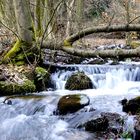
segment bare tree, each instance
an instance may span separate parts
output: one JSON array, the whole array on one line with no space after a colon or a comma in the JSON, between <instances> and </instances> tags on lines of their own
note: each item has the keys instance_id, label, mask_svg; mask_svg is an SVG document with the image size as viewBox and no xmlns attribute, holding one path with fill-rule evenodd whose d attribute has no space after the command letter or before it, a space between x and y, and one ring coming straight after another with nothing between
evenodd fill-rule
<instances>
[{"instance_id":1,"label":"bare tree","mask_svg":"<svg viewBox=\"0 0 140 140\"><path fill-rule=\"evenodd\" d=\"M30 48L35 40L35 36L32 22L31 14L29 5L29 1L25 0L26 1L20 0L13 0L14 2L14 6L16 19L18 34L18 38L16 43L12 49L5 55L3 61L7 61L7 60L12 58L16 56L16 57L19 56L19 53L23 55L24 57L24 53L23 50L27 50L32 48Z\"/></svg>"}]
</instances>

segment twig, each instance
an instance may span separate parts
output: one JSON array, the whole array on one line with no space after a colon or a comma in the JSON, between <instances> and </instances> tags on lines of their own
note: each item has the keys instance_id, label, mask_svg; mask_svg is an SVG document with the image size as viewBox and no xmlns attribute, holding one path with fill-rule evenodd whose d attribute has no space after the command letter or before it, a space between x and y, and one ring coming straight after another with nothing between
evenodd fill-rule
<instances>
[{"instance_id":1,"label":"twig","mask_svg":"<svg viewBox=\"0 0 140 140\"><path fill-rule=\"evenodd\" d=\"M9 30L19 39L19 37L13 30L8 27L0 20L0 23Z\"/></svg>"},{"instance_id":2,"label":"twig","mask_svg":"<svg viewBox=\"0 0 140 140\"><path fill-rule=\"evenodd\" d=\"M129 22L129 24L130 24L137 19L140 18L140 16L138 16L136 17Z\"/></svg>"},{"instance_id":3,"label":"twig","mask_svg":"<svg viewBox=\"0 0 140 140\"><path fill-rule=\"evenodd\" d=\"M41 50L43 43L44 37L45 39L45 34L47 33L48 27L52 20L54 16L57 9L64 0L61 0L58 4L54 10L48 23L42 36L41 42L40 44L39 57L40 60L41 56Z\"/></svg>"}]
</instances>

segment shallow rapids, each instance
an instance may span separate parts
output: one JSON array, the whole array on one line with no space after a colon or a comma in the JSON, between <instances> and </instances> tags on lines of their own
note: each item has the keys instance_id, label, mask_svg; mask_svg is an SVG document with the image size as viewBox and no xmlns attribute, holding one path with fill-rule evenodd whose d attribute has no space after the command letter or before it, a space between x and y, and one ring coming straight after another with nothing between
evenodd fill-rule
<instances>
[{"instance_id":1,"label":"shallow rapids","mask_svg":"<svg viewBox=\"0 0 140 140\"><path fill-rule=\"evenodd\" d=\"M122 110L122 106L120 105L119 101L125 98L129 99L140 95L140 69L139 65L134 65L132 66L123 64L123 65L112 66L108 65L101 65L103 66L93 65L84 66L78 65L76 66L72 65L70 69L63 70L59 70L52 74L52 78L56 86L56 91L44 91L40 93L36 93L34 94L46 95L41 98L37 99L35 98L31 99L17 98L11 99L13 105L3 104L5 97L0 97L0 140L92 140L92 134L88 132L81 130L75 129L71 126L71 122L63 120L62 118L57 115L54 115L54 111L55 111L57 107L57 103L60 97L64 95L71 94L79 93L86 94L90 99L90 105L85 107L87 111L92 107L102 112L112 112L118 113L122 115L127 118L126 125L126 129L133 129L133 116L128 117ZM75 71L84 71L87 76L89 76L96 87L96 89L91 89L79 91L71 91L65 90L65 84L68 77ZM72 120L73 123L79 120ZM128 127L131 124L132 128Z\"/></svg>"}]
</instances>

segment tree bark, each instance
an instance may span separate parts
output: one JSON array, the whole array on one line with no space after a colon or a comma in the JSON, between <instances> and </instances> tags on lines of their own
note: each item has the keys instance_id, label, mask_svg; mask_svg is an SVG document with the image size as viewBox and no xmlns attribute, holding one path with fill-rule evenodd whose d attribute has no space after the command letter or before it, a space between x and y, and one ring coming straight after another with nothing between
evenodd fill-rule
<instances>
[{"instance_id":1,"label":"tree bark","mask_svg":"<svg viewBox=\"0 0 140 140\"><path fill-rule=\"evenodd\" d=\"M101 26L93 27L82 30L75 34L70 36L66 39L67 42L72 45L73 43L74 42L79 39L91 34L95 33L99 33L103 32L107 33L112 32L120 32L125 31L123 32L136 31L140 31L140 24L132 24L128 25L117 25L105 26Z\"/></svg>"},{"instance_id":2,"label":"tree bark","mask_svg":"<svg viewBox=\"0 0 140 140\"><path fill-rule=\"evenodd\" d=\"M45 31L47 25L47 34L46 38L49 39L55 39L56 23L57 25L56 20L56 15L55 17L56 13L54 15L52 19L52 17L54 10L54 1L52 0L45 0L45 4L44 19L44 29ZM49 26L48 24L49 22Z\"/></svg>"},{"instance_id":3,"label":"tree bark","mask_svg":"<svg viewBox=\"0 0 140 140\"><path fill-rule=\"evenodd\" d=\"M107 50L83 50L71 48L67 48L65 46L62 50L70 54L78 56L90 58L93 57L100 57L105 58L109 57L113 58L117 58L122 57L120 58L133 57L139 57L140 55L140 48L135 49L131 49L127 50L123 49Z\"/></svg>"},{"instance_id":4,"label":"tree bark","mask_svg":"<svg viewBox=\"0 0 140 140\"><path fill-rule=\"evenodd\" d=\"M96 57L100 57L105 58L109 57L113 58L122 57L126 58L127 57L139 57L140 55L140 47L139 47L135 49L127 49L129 50L122 49L106 50L92 50L78 49L70 47L63 46L65 45L62 43L53 44L52 42L43 42L43 48L53 49L57 50L61 50L66 52L70 54L82 57L88 57L86 58Z\"/></svg>"},{"instance_id":5,"label":"tree bark","mask_svg":"<svg viewBox=\"0 0 140 140\"><path fill-rule=\"evenodd\" d=\"M124 49L106 50L86 50L76 49L72 47L72 44L77 40L81 38L94 33L105 32L119 32L126 31L124 32L133 31L140 31L140 25L136 25L130 24L132 25L114 25L107 27L109 26L102 26L94 27L86 29L83 30L71 36L70 36L65 40L61 42L55 43L49 42L45 42L43 43L43 47L51 49L55 49L62 50L70 54L71 54L83 57L95 57L99 56L104 58L105 57L131 57L140 56L140 47L139 47L135 49L124 50Z\"/></svg>"},{"instance_id":6,"label":"tree bark","mask_svg":"<svg viewBox=\"0 0 140 140\"><path fill-rule=\"evenodd\" d=\"M80 21L81 23L83 18L84 12L84 0L77 0L76 3L77 5L76 12Z\"/></svg>"},{"instance_id":7,"label":"tree bark","mask_svg":"<svg viewBox=\"0 0 140 140\"><path fill-rule=\"evenodd\" d=\"M32 46L35 41L35 37L33 25L30 10L29 1L27 0L12 0L14 1L14 5L16 21L17 25L18 37L17 41L9 52L7 53L6 54L3 59L3 62L11 61L11 62L15 63L19 60L20 62L24 63L25 60L28 59L28 56L34 55L32 51Z\"/></svg>"},{"instance_id":8,"label":"tree bark","mask_svg":"<svg viewBox=\"0 0 140 140\"><path fill-rule=\"evenodd\" d=\"M2 24L4 24L10 28L13 28L15 24L15 17L14 10L13 10L14 8L13 4L13 0L10 1L10 3L9 5L9 0L0 0L0 21L4 23Z\"/></svg>"},{"instance_id":9,"label":"tree bark","mask_svg":"<svg viewBox=\"0 0 140 140\"><path fill-rule=\"evenodd\" d=\"M43 26L42 28L43 25L42 20L43 22L42 18L43 20L44 8L44 4L45 4L44 0L36 0L35 7L35 13L34 11L35 15L35 24L36 32L36 36L39 37L42 35L43 31Z\"/></svg>"},{"instance_id":10,"label":"tree bark","mask_svg":"<svg viewBox=\"0 0 140 140\"><path fill-rule=\"evenodd\" d=\"M32 21L30 10L29 4L27 0L14 0L14 4L16 19L18 29L18 33L21 40L27 42L27 43L31 43L33 40L34 34L33 30Z\"/></svg>"},{"instance_id":11,"label":"tree bark","mask_svg":"<svg viewBox=\"0 0 140 140\"><path fill-rule=\"evenodd\" d=\"M74 6L75 0L68 0L67 3L67 19L66 32L66 36L67 38L70 34L71 36L72 30L72 21L73 17L72 19L73 14L72 11L72 7Z\"/></svg>"}]
</instances>

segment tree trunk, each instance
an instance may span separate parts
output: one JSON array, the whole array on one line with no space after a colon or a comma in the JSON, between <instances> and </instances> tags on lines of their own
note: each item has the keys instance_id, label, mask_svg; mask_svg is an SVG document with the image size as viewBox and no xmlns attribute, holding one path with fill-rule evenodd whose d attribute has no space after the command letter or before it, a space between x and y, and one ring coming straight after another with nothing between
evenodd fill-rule
<instances>
[{"instance_id":1,"label":"tree trunk","mask_svg":"<svg viewBox=\"0 0 140 140\"><path fill-rule=\"evenodd\" d=\"M44 0L36 0L35 7L36 5L35 10L35 21L36 35L37 37L41 37L41 36L43 32L43 21L42 23L43 19L44 9L45 9L44 4L45 4Z\"/></svg>"},{"instance_id":2,"label":"tree trunk","mask_svg":"<svg viewBox=\"0 0 140 140\"><path fill-rule=\"evenodd\" d=\"M79 18L80 22L82 22L84 10L84 0L77 0L76 3L77 1L77 5L76 12Z\"/></svg>"},{"instance_id":3,"label":"tree trunk","mask_svg":"<svg viewBox=\"0 0 140 140\"><path fill-rule=\"evenodd\" d=\"M13 0L10 1L10 5L9 2L9 0L0 0L0 21L4 24L10 28L13 28L15 24L15 16L13 8L14 10L13 1Z\"/></svg>"},{"instance_id":4,"label":"tree trunk","mask_svg":"<svg viewBox=\"0 0 140 140\"><path fill-rule=\"evenodd\" d=\"M66 37L70 36L72 32L72 21L73 23L72 18L73 20L72 15L73 15L72 12L73 14L72 9L75 2L75 0L68 0L67 3L67 19L66 32Z\"/></svg>"},{"instance_id":5,"label":"tree trunk","mask_svg":"<svg viewBox=\"0 0 140 140\"><path fill-rule=\"evenodd\" d=\"M65 40L66 44L65 44L67 47L67 44L70 45L74 44L72 43L79 39L91 34L95 33L99 33L103 32L107 33L112 32L120 32L125 31L123 32L136 31L140 31L140 24L135 24L137 25L133 24L128 24L130 25L117 25L105 26L101 26L93 27L82 30L75 34L70 36Z\"/></svg>"},{"instance_id":6,"label":"tree trunk","mask_svg":"<svg viewBox=\"0 0 140 140\"><path fill-rule=\"evenodd\" d=\"M32 20L30 10L29 4L27 0L23 1L24 0L14 0L14 4L15 10L16 19L18 30L19 37L22 41L26 41L25 42L30 44L33 41L34 37L34 32L32 24Z\"/></svg>"},{"instance_id":7,"label":"tree trunk","mask_svg":"<svg viewBox=\"0 0 140 140\"><path fill-rule=\"evenodd\" d=\"M122 49L108 50L83 50L72 48L72 44L77 40L81 38L94 33L107 32L119 32L126 31L124 32L133 31L140 31L140 25L136 25L130 24L132 25L114 25L107 27L109 26L101 26L89 28L83 30L69 37L65 40L56 44L52 43L53 42L45 43L44 41L43 45L45 48L54 49L54 45L55 47L55 49L59 49L64 51L70 54L71 54L83 57L95 57L99 56L104 58L105 57L129 57L140 56L140 47L139 47L135 49L126 50Z\"/></svg>"},{"instance_id":8,"label":"tree trunk","mask_svg":"<svg viewBox=\"0 0 140 140\"><path fill-rule=\"evenodd\" d=\"M126 0L125 2L126 16L126 20L128 25L129 25L130 19L131 18L130 15L130 3L131 1L130 0ZM129 45L131 44L132 40L131 34L132 33L128 32L126 34L126 45L130 46Z\"/></svg>"},{"instance_id":9,"label":"tree trunk","mask_svg":"<svg viewBox=\"0 0 140 140\"><path fill-rule=\"evenodd\" d=\"M16 20L18 33L18 37L17 41L10 51L4 56L3 62L12 61L13 63L18 61L19 60L22 64L25 59L29 59L28 58L29 53L31 56L31 51L33 43L35 40L34 31L31 16L29 4L29 1L25 0L14 0L14 5Z\"/></svg>"},{"instance_id":10,"label":"tree trunk","mask_svg":"<svg viewBox=\"0 0 140 140\"><path fill-rule=\"evenodd\" d=\"M52 19L52 15L54 11L54 1L52 0L45 0L45 4L44 19L44 29L45 31L47 27L47 33L46 38L49 39L54 39L55 37L56 23L56 16L54 15Z\"/></svg>"}]
</instances>

